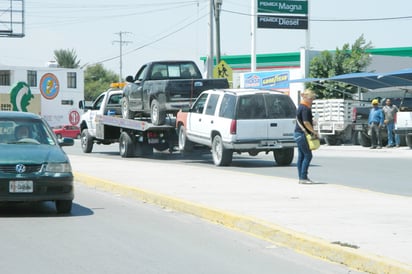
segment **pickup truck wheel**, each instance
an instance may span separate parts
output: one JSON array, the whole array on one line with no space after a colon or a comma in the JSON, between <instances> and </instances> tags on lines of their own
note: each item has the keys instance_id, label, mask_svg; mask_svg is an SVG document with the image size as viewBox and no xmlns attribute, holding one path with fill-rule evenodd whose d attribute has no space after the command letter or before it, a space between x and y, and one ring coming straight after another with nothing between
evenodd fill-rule
<instances>
[{"instance_id":1,"label":"pickup truck wheel","mask_svg":"<svg viewBox=\"0 0 412 274\"><path fill-rule=\"evenodd\" d=\"M407 146L412 149L412 135L406 135L405 137Z\"/></svg>"},{"instance_id":2,"label":"pickup truck wheel","mask_svg":"<svg viewBox=\"0 0 412 274\"><path fill-rule=\"evenodd\" d=\"M130 157L134 156L135 152L135 146L131 138L127 132L122 132L119 139L119 148L120 156L123 158Z\"/></svg>"},{"instance_id":3,"label":"pickup truck wheel","mask_svg":"<svg viewBox=\"0 0 412 274\"><path fill-rule=\"evenodd\" d=\"M215 135L212 142L212 153L214 164L217 166L227 166L231 164L233 155L233 151L228 149L225 149L223 145L222 139L220 135Z\"/></svg>"},{"instance_id":4,"label":"pickup truck wheel","mask_svg":"<svg viewBox=\"0 0 412 274\"><path fill-rule=\"evenodd\" d=\"M81 146L84 153L91 153L93 148L93 139L89 132L88 131L87 127L86 129L83 129L81 133Z\"/></svg>"},{"instance_id":5,"label":"pickup truck wheel","mask_svg":"<svg viewBox=\"0 0 412 274\"><path fill-rule=\"evenodd\" d=\"M192 142L187 139L186 130L184 126L182 125L180 125L178 131L178 139L179 151L182 153L192 152L194 146L193 142Z\"/></svg>"},{"instance_id":6,"label":"pickup truck wheel","mask_svg":"<svg viewBox=\"0 0 412 274\"><path fill-rule=\"evenodd\" d=\"M286 166L291 164L293 160L294 156L294 148L286 148L282 149L278 149L273 151L275 162L280 166Z\"/></svg>"},{"instance_id":7,"label":"pickup truck wheel","mask_svg":"<svg viewBox=\"0 0 412 274\"><path fill-rule=\"evenodd\" d=\"M121 107L122 117L125 119L133 119L135 115L135 112L131 111L129 108L129 101L127 97L123 97L121 100Z\"/></svg>"},{"instance_id":8,"label":"pickup truck wheel","mask_svg":"<svg viewBox=\"0 0 412 274\"><path fill-rule=\"evenodd\" d=\"M155 149L158 151L164 151L168 149L170 148L168 147L170 147L168 143L160 143L158 144L154 144L153 147Z\"/></svg>"},{"instance_id":9,"label":"pickup truck wheel","mask_svg":"<svg viewBox=\"0 0 412 274\"><path fill-rule=\"evenodd\" d=\"M154 99L151 104L151 120L153 124L157 125L161 125L165 123L166 119L166 115L165 111L161 109L159 102L155 99Z\"/></svg>"}]
</instances>

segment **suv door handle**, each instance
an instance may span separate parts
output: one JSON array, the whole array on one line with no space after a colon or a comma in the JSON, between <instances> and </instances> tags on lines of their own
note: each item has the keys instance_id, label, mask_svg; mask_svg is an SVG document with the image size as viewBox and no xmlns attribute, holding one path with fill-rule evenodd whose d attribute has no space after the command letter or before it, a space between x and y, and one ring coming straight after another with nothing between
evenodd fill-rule
<instances>
[{"instance_id":1,"label":"suv door handle","mask_svg":"<svg viewBox=\"0 0 412 274\"><path fill-rule=\"evenodd\" d=\"M277 127L278 126L277 123L271 123L270 126L273 127Z\"/></svg>"}]
</instances>

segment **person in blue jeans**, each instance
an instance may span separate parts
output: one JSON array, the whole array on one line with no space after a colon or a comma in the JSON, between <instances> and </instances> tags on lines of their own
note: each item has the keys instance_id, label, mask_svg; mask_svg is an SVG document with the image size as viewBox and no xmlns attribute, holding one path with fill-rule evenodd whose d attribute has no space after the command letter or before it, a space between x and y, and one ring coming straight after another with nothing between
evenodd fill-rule
<instances>
[{"instance_id":1,"label":"person in blue jeans","mask_svg":"<svg viewBox=\"0 0 412 274\"><path fill-rule=\"evenodd\" d=\"M399 147L400 145L400 137L399 135L394 133L395 126L395 122L394 124L396 114L399 110L397 106L392 104L392 103L391 99L386 99L385 104L386 104L382 109L382 110L384 114L384 124L386 125L388 137L388 142L387 147Z\"/></svg>"},{"instance_id":2,"label":"person in blue jeans","mask_svg":"<svg viewBox=\"0 0 412 274\"><path fill-rule=\"evenodd\" d=\"M301 126L303 126L306 132L310 133L318 137L316 132L313 127L313 117L311 109L313 101L316 97L315 93L311 90L307 89L301 93L301 101L298 107L297 112L297 121L294 133L294 138L297 144L298 152L297 166L299 179L299 184L307 184L314 183L308 177L308 171L313 155L306 140L305 133Z\"/></svg>"}]
</instances>

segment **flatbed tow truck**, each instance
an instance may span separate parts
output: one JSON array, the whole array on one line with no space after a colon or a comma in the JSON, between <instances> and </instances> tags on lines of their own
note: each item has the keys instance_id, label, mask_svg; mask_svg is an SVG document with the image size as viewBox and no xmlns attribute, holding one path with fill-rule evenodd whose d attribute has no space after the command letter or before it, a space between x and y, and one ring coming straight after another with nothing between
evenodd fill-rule
<instances>
[{"instance_id":1,"label":"flatbed tow truck","mask_svg":"<svg viewBox=\"0 0 412 274\"><path fill-rule=\"evenodd\" d=\"M155 125L145 118L127 119L121 118L121 106L120 101L122 97L122 85L113 85L111 88L97 97L90 107L86 107L84 102L81 102L79 107L86 111L81 117L80 127L81 131L81 146L84 153L92 153L94 143L106 145L115 143L119 143L119 152L121 157L141 157L153 155L153 150L163 151L168 150L172 152L176 146L178 141L176 132L174 122L162 125Z\"/></svg>"}]
</instances>

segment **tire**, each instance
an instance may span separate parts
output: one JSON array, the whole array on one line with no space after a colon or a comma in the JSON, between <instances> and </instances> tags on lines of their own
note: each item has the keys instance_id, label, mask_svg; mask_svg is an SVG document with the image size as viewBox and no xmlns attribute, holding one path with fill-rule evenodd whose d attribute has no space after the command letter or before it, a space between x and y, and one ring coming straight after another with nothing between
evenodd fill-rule
<instances>
[{"instance_id":1,"label":"tire","mask_svg":"<svg viewBox=\"0 0 412 274\"><path fill-rule=\"evenodd\" d=\"M194 143L187 139L186 130L184 126L182 125L180 125L178 129L178 141L179 151L182 153L187 153L193 151Z\"/></svg>"},{"instance_id":2,"label":"tire","mask_svg":"<svg viewBox=\"0 0 412 274\"><path fill-rule=\"evenodd\" d=\"M123 97L121 100L121 107L122 117L125 119L134 119L135 115L135 112L131 111L129 108L129 101L127 97Z\"/></svg>"},{"instance_id":3,"label":"tire","mask_svg":"<svg viewBox=\"0 0 412 274\"><path fill-rule=\"evenodd\" d=\"M87 127L86 129L83 129L81 133L81 146L84 153L91 153L93 148L93 139L89 132L88 131Z\"/></svg>"},{"instance_id":4,"label":"tire","mask_svg":"<svg viewBox=\"0 0 412 274\"><path fill-rule=\"evenodd\" d=\"M294 148L286 148L282 149L278 149L273 151L274 158L278 166L286 166L291 164L293 160L294 156Z\"/></svg>"},{"instance_id":5,"label":"tire","mask_svg":"<svg viewBox=\"0 0 412 274\"><path fill-rule=\"evenodd\" d=\"M138 157L148 156L153 155L153 147L146 142L140 143L141 142L136 142L135 145L135 156Z\"/></svg>"},{"instance_id":6,"label":"tire","mask_svg":"<svg viewBox=\"0 0 412 274\"><path fill-rule=\"evenodd\" d=\"M158 151L164 151L168 149L169 149L169 144L167 143L160 143L158 144L154 144L153 147L155 149Z\"/></svg>"},{"instance_id":7,"label":"tire","mask_svg":"<svg viewBox=\"0 0 412 274\"><path fill-rule=\"evenodd\" d=\"M406 145L410 148L412 149L412 135L406 135L405 137L406 141Z\"/></svg>"},{"instance_id":8,"label":"tire","mask_svg":"<svg viewBox=\"0 0 412 274\"><path fill-rule=\"evenodd\" d=\"M231 164L233 155L233 151L228 149L224 148L222 139L220 135L215 135L212 142L212 153L214 164L217 166L227 166Z\"/></svg>"},{"instance_id":9,"label":"tire","mask_svg":"<svg viewBox=\"0 0 412 274\"><path fill-rule=\"evenodd\" d=\"M342 144L342 141L340 137L339 136L329 135L327 136L325 136L325 141L327 145L334 146Z\"/></svg>"},{"instance_id":10,"label":"tire","mask_svg":"<svg viewBox=\"0 0 412 274\"><path fill-rule=\"evenodd\" d=\"M119 152L121 157L124 158L131 157L135 155L135 146L130 135L126 132L122 132L119 139Z\"/></svg>"},{"instance_id":11,"label":"tire","mask_svg":"<svg viewBox=\"0 0 412 274\"><path fill-rule=\"evenodd\" d=\"M371 145L371 141L369 137L370 136L368 136L364 133L363 132L359 132L359 136L358 137L360 145L364 147L370 147Z\"/></svg>"},{"instance_id":12,"label":"tire","mask_svg":"<svg viewBox=\"0 0 412 274\"><path fill-rule=\"evenodd\" d=\"M150 114L151 118L151 122L156 125L162 125L165 123L166 119L166 115L165 111L161 109L159 102L155 99L154 99L151 104L151 110Z\"/></svg>"},{"instance_id":13,"label":"tire","mask_svg":"<svg viewBox=\"0 0 412 274\"><path fill-rule=\"evenodd\" d=\"M72 200L57 200L56 202L55 200L55 205L57 213L62 214L66 214L71 212L72 206Z\"/></svg>"}]
</instances>

